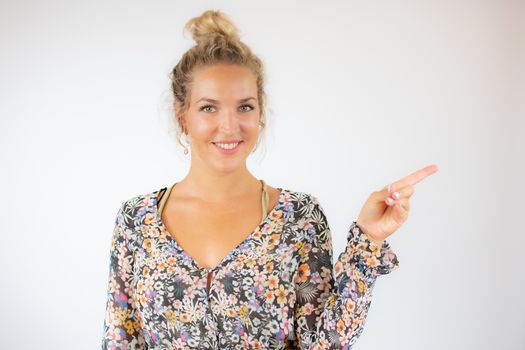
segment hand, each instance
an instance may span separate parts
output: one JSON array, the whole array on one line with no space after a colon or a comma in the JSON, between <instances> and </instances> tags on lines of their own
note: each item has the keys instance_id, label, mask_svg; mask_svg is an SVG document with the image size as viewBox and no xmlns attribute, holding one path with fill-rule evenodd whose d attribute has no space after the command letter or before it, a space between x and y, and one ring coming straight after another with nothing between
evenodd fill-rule
<instances>
[{"instance_id":1,"label":"hand","mask_svg":"<svg viewBox=\"0 0 525 350\"><path fill-rule=\"evenodd\" d=\"M437 165L433 164L421 169L391 184L386 186L381 190L373 192L363 206L356 222L357 224L368 237L377 244L382 245L383 240L395 232L407 219L409 210L409 199L414 192L414 185L420 181L438 170Z\"/></svg>"}]
</instances>

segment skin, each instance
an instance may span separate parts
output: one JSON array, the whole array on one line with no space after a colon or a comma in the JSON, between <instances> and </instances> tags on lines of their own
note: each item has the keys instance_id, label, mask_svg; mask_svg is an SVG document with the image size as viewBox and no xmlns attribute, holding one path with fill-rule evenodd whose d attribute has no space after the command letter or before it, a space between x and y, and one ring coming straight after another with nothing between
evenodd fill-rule
<instances>
[{"instance_id":1,"label":"skin","mask_svg":"<svg viewBox=\"0 0 525 350\"><path fill-rule=\"evenodd\" d=\"M200 267L213 268L236 246L241 242L261 223L261 182L248 171L246 163L259 138L261 114L257 97L256 77L247 67L224 64L217 64L209 67L200 67L194 71L193 81L189 93L189 109L181 118L181 123L191 145L191 167L185 178L178 182L171 192L162 214L162 218L168 230L181 246L194 260ZM212 142L226 140L243 140L238 151L233 154L227 155L220 153ZM269 199L267 212L271 211L278 201L280 190L267 184ZM217 102L201 101L202 98L211 98ZM250 97L254 98L244 102L240 101ZM181 106L174 105L176 110Z\"/></svg>"},{"instance_id":2,"label":"skin","mask_svg":"<svg viewBox=\"0 0 525 350\"><path fill-rule=\"evenodd\" d=\"M256 79L252 72L247 68L235 65L218 64L196 69L191 87L190 107L182 119L183 128L186 132L191 146L191 165L188 175L177 185L198 197L206 198L212 202L224 202L251 193L260 188L260 181L248 171L246 164L246 160L256 145L259 133L259 122L261 118L261 112L258 105ZM233 155L226 155L219 153L212 141L237 140L243 140L238 151ZM209 98L219 101L214 103L206 101L198 101L202 98ZM240 99L254 97L247 102L239 103Z\"/></svg>"}]
</instances>

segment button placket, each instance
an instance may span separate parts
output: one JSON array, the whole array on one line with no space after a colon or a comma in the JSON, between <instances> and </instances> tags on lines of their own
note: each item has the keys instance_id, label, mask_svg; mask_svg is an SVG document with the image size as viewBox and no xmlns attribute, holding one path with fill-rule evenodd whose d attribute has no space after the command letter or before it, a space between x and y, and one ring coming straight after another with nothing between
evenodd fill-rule
<instances>
[{"instance_id":1,"label":"button placket","mask_svg":"<svg viewBox=\"0 0 525 350\"><path fill-rule=\"evenodd\" d=\"M208 300L208 302L210 301L211 297L211 291L212 281L214 276L213 270L209 269L206 269L206 292Z\"/></svg>"},{"instance_id":2,"label":"button placket","mask_svg":"<svg viewBox=\"0 0 525 350\"><path fill-rule=\"evenodd\" d=\"M211 295L213 283L214 274L214 270L210 268L202 268L201 273L201 277L204 281L203 284L204 288L205 300L207 306L211 311L210 303L211 299Z\"/></svg>"}]
</instances>

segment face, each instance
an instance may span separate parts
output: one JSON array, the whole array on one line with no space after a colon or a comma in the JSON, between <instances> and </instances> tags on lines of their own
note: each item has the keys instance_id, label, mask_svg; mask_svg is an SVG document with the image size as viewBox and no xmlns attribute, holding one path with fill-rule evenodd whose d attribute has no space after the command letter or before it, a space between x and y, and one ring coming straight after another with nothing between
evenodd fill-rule
<instances>
[{"instance_id":1,"label":"face","mask_svg":"<svg viewBox=\"0 0 525 350\"><path fill-rule=\"evenodd\" d=\"M258 104L256 78L249 68L236 65L218 64L212 66L200 67L194 72L188 111L184 116L184 120L192 154L192 161L223 172L231 171L245 165L246 158L250 155L257 142L259 134L260 108Z\"/></svg>"}]
</instances>

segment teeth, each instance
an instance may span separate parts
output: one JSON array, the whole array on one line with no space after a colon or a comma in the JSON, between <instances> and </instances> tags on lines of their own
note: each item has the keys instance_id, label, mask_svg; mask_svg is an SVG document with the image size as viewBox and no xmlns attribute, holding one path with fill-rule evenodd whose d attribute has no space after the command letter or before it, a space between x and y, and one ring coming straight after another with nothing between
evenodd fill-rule
<instances>
[{"instance_id":1,"label":"teeth","mask_svg":"<svg viewBox=\"0 0 525 350\"><path fill-rule=\"evenodd\" d=\"M239 143L239 142L235 143L227 144L215 143L215 144L220 147L224 149L231 149L236 147Z\"/></svg>"}]
</instances>

